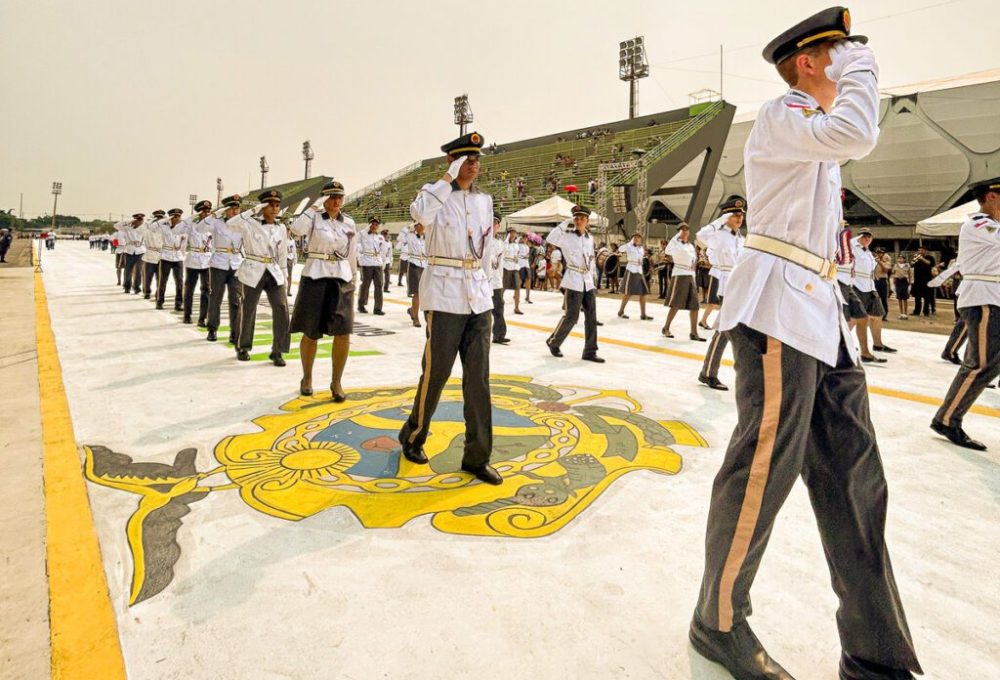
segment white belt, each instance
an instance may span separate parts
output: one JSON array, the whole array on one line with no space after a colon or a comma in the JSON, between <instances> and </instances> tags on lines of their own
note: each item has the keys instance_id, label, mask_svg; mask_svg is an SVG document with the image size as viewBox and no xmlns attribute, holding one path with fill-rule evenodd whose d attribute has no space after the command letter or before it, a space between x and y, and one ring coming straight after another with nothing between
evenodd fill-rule
<instances>
[{"instance_id":1,"label":"white belt","mask_svg":"<svg viewBox=\"0 0 1000 680\"><path fill-rule=\"evenodd\" d=\"M160 252L160 248L158 248L150 246L151 247L147 247L147 250L153 252Z\"/></svg>"},{"instance_id":2,"label":"white belt","mask_svg":"<svg viewBox=\"0 0 1000 680\"><path fill-rule=\"evenodd\" d=\"M963 280L974 281L981 281L993 283L1000 283L1000 275L974 274L963 274Z\"/></svg>"},{"instance_id":3,"label":"white belt","mask_svg":"<svg viewBox=\"0 0 1000 680\"><path fill-rule=\"evenodd\" d=\"M466 269L472 269L479 268L481 264L479 259L473 258L462 259L437 256L431 256L427 259L429 264L435 266L443 266Z\"/></svg>"},{"instance_id":4,"label":"white belt","mask_svg":"<svg viewBox=\"0 0 1000 680\"><path fill-rule=\"evenodd\" d=\"M767 253L796 264L819 275L823 278L832 281L836 278L837 268L835 261L828 260L802 248L774 238L759 234L750 234L746 240L745 247Z\"/></svg>"},{"instance_id":5,"label":"white belt","mask_svg":"<svg viewBox=\"0 0 1000 680\"><path fill-rule=\"evenodd\" d=\"M265 257L248 254L244 256L248 259L266 264L270 264L274 262L273 258L269 257Z\"/></svg>"},{"instance_id":6,"label":"white belt","mask_svg":"<svg viewBox=\"0 0 1000 680\"><path fill-rule=\"evenodd\" d=\"M567 269L583 274L589 274L589 269L567 264L566 267Z\"/></svg>"},{"instance_id":7,"label":"white belt","mask_svg":"<svg viewBox=\"0 0 1000 680\"><path fill-rule=\"evenodd\" d=\"M675 264L672 272L675 276L678 275L678 272L682 272L682 275L691 274L693 275L695 272L691 267L677 264Z\"/></svg>"},{"instance_id":8,"label":"white belt","mask_svg":"<svg viewBox=\"0 0 1000 680\"><path fill-rule=\"evenodd\" d=\"M319 253L309 252L306 257L309 259L327 261L343 261L345 258L335 254Z\"/></svg>"}]
</instances>

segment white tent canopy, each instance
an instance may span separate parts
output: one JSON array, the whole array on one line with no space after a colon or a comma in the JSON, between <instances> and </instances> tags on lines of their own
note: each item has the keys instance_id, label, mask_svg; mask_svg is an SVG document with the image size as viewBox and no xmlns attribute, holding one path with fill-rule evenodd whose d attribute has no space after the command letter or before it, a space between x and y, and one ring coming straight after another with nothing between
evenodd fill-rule
<instances>
[{"instance_id":1,"label":"white tent canopy","mask_svg":"<svg viewBox=\"0 0 1000 680\"><path fill-rule=\"evenodd\" d=\"M543 226L554 226L572 217L571 211L574 204L558 195L554 195L549 198L507 216L506 220L508 224ZM607 219L593 212L590 217L590 225L596 227L604 227Z\"/></svg>"},{"instance_id":2,"label":"white tent canopy","mask_svg":"<svg viewBox=\"0 0 1000 680\"><path fill-rule=\"evenodd\" d=\"M918 222L916 228L916 234L932 236L954 236L958 235L961 225L968 219L969 215L979 211L979 203L974 200Z\"/></svg>"}]
</instances>

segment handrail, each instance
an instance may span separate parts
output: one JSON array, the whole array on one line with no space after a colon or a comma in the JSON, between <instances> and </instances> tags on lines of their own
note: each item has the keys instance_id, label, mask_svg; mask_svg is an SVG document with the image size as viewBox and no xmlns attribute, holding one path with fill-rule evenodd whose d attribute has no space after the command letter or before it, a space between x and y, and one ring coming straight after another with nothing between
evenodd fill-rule
<instances>
[{"instance_id":1,"label":"handrail","mask_svg":"<svg viewBox=\"0 0 1000 680\"><path fill-rule=\"evenodd\" d=\"M366 186L361 189L354 192L345 197L344 203L347 204L368 193L387 184L392 181L415 170L421 166L421 162L417 161L410 164Z\"/></svg>"}]
</instances>

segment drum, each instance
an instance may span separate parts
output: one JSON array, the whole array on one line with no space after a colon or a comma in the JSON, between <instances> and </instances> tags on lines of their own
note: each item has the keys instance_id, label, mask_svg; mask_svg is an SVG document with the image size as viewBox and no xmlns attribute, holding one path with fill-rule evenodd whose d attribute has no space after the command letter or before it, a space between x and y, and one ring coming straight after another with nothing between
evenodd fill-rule
<instances>
[{"instance_id":1,"label":"drum","mask_svg":"<svg viewBox=\"0 0 1000 680\"><path fill-rule=\"evenodd\" d=\"M650 274L651 268L650 257L644 257L642 261L643 276L648 278Z\"/></svg>"},{"instance_id":2,"label":"drum","mask_svg":"<svg viewBox=\"0 0 1000 680\"><path fill-rule=\"evenodd\" d=\"M598 269L600 270L604 270L604 265L606 260L610 253L605 250L603 250L597 254L595 262Z\"/></svg>"},{"instance_id":3,"label":"drum","mask_svg":"<svg viewBox=\"0 0 1000 680\"><path fill-rule=\"evenodd\" d=\"M609 254L606 258L603 269L606 274L613 276L617 276L618 266L618 261L619 259L617 254Z\"/></svg>"}]
</instances>

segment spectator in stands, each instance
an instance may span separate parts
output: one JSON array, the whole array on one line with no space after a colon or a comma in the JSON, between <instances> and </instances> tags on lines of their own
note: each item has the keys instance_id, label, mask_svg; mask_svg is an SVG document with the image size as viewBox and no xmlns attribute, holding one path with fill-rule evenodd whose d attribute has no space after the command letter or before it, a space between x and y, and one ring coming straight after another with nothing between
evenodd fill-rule
<instances>
[{"instance_id":1,"label":"spectator in stands","mask_svg":"<svg viewBox=\"0 0 1000 680\"><path fill-rule=\"evenodd\" d=\"M912 262L912 290L915 301L914 306L914 315L919 316L922 311L924 316L929 316L935 312L934 289L927 285L933 276L932 270L936 262L934 257L928 254L925 247L920 246Z\"/></svg>"},{"instance_id":2,"label":"spectator in stands","mask_svg":"<svg viewBox=\"0 0 1000 680\"><path fill-rule=\"evenodd\" d=\"M598 185L596 180L592 178L588 182L588 192L592 197L596 194L598 189Z\"/></svg>"},{"instance_id":3,"label":"spectator in stands","mask_svg":"<svg viewBox=\"0 0 1000 680\"><path fill-rule=\"evenodd\" d=\"M525 186L523 177L518 177L516 183L517 195L519 199L523 198Z\"/></svg>"},{"instance_id":4,"label":"spectator in stands","mask_svg":"<svg viewBox=\"0 0 1000 680\"><path fill-rule=\"evenodd\" d=\"M895 295L898 301L899 313L899 319L903 320L908 319L908 302L910 295L910 286L912 279L912 270L902 253L897 258L896 263L892 269L892 277Z\"/></svg>"}]
</instances>

